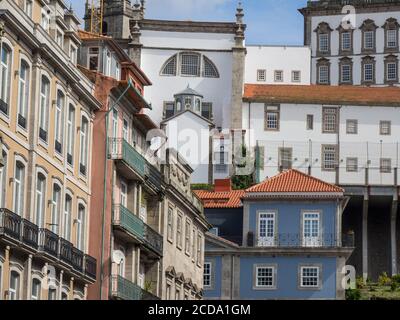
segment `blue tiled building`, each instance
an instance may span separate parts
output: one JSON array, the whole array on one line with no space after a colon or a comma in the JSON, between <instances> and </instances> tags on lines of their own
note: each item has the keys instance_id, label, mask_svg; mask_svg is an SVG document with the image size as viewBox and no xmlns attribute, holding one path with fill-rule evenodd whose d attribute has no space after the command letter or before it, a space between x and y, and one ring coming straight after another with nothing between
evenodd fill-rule
<instances>
[{"instance_id":1,"label":"blue tiled building","mask_svg":"<svg viewBox=\"0 0 400 320\"><path fill-rule=\"evenodd\" d=\"M342 236L341 223L342 214L347 202L342 189L295 170L289 170L263 182L243 192L240 203L235 203L235 208L228 204L228 199L224 207L222 194L217 195L218 191L199 194L205 204L207 218L214 223L213 233L209 233L206 240L206 250L204 284L205 299L344 299L345 291L342 284L345 264L353 249L353 235ZM232 234L225 230L221 233L219 223L229 219L234 214L236 220L241 215L243 229L240 233L242 241L236 243L225 237L224 232L232 238ZM243 210L238 213L238 206Z\"/></svg>"}]
</instances>

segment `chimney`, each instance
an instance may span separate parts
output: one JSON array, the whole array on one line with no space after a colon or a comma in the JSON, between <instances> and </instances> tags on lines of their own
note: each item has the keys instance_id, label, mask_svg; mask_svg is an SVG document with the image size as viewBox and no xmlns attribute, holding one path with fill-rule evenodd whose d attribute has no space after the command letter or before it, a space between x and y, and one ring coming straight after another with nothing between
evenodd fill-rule
<instances>
[{"instance_id":1,"label":"chimney","mask_svg":"<svg viewBox=\"0 0 400 320\"><path fill-rule=\"evenodd\" d=\"M231 180L229 179L217 179L215 180L215 184L214 191L217 192L228 192L232 191L231 184Z\"/></svg>"}]
</instances>

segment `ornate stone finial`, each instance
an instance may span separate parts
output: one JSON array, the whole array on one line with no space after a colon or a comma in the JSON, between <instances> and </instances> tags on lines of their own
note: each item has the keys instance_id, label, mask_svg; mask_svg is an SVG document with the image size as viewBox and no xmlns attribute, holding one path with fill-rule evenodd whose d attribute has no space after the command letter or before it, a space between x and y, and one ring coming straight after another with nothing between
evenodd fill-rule
<instances>
[{"instance_id":1,"label":"ornate stone finial","mask_svg":"<svg viewBox=\"0 0 400 320\"><path fill-rule=\"evenodd\" d=\"M144 0L139 1L141 2L141 9L143 17L144 17L145 13L145 2L146 4L145 0Z\"/></svg>"},{"instance_id":2,"label":"ornate stone finial","mask_svg":"<svg viewBox=\"0 0 400 320\"><path fill-rule=\"evenodd\" d=\"M236 23L239 24L243 24L244 10L242 5L242 1L239 1L238 6L236 10Z\"/></svg>"},{"instance_id":3,"label":"ornate stone finial","mask_svg":"<svg viewBox=\"0 0 400 320\"><path fill-rule=\"evenodd\" d=\"M139 0L136 0L135 5L134 3L134 8L135 10L139 10L140 7Z\"/></svg>"}]
</instances>

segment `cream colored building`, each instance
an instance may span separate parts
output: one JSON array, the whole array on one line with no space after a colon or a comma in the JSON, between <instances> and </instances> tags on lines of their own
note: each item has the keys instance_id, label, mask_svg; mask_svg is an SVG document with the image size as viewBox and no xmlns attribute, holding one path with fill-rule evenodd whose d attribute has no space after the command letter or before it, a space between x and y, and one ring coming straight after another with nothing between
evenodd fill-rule
<instances>
[{"instance_id":1,"label":"cream colored building","mask_svg":"<svg viewBox=\"0 0 400 320\"><path fill-rule=\"evenodd\" d=\"M76 32L79 21L63 0L1 0L0 5L0 27L3 31L0 41L0 124L2 165L0 171L1 190L0 197L0 299L16 300L21 299L70 299L85 299L87 286L96 280L96 261L87 254L91 185L90 186L93 114L100 106L92 95L93 86L77 68L76 63L80 40Z\"/></svg>"}]
</instances>

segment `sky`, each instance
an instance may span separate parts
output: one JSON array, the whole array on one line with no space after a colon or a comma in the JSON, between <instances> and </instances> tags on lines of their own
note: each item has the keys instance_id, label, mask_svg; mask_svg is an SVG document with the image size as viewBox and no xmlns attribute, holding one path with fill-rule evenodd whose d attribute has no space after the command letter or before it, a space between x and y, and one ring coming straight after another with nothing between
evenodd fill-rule
<instances>
[{"instance_id":1,"label":"sky","mask_svg":"<svg viewBox=\"0 0 400 320\"><path fill-rule=\"evenodd\" d=\"M303 18L297 9L304 7L308 0L242 0L245 14L245 23L247 24L246 39L246 44L275 45L303 45ZM147 0L146 9L146 18L157 19L208 21L235 21L235 9L239 0ZM67 3L71 3L79 17L83 18L84 10L85 0L66 0ZM131 0L132 3L136 0Z\"/></svg>"}]
</instances>

